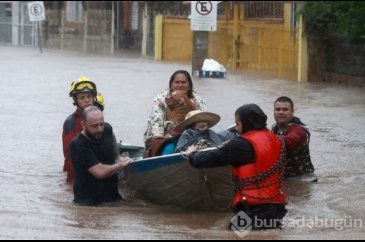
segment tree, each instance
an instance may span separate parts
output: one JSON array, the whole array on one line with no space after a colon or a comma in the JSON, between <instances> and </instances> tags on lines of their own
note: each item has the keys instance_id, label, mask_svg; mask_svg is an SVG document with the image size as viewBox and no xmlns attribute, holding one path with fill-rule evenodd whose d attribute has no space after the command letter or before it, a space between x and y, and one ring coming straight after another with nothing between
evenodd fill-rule
<instances>
[{"instance_id":1,"label":"tree","mask_svg":"<svg viewBox=\"0 0 365 242\"><path fill-rule=\"evenodd\" d=\"M336 36L340 36L352 43L358 44L361 43L365 43L365 1L339 1L335 2L319 1L309 1L304 3L304 5L300 12L303 16L306 32L319 38L325 41L330 39Z\"/></svg>"}]
</instances>

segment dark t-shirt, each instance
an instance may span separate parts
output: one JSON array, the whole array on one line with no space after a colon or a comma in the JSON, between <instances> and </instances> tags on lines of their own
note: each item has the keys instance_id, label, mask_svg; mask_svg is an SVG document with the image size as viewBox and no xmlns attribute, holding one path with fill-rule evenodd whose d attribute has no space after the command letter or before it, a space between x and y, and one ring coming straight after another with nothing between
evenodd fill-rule
<instances>
[{"instance_id":1,"label":"dark t-shirt","mask_svg":"<svg viewBox=\"0 0 365 242\"><path fill-rule=\"evenodd\" d=\"M100 180L94 177L88 170L90 168L100 163L110 165L115 164L115 140L112 128L108 123L105 123L105 129L101 139L99 141L93 140L81 134L75 137L70 146L70 152L75 174L74 191L74 202L84 205L96 205L102 202L114 201L120 199L120 196L118 192L118 179L116 174L108 178Z\"/></svg>"}]
</instances>

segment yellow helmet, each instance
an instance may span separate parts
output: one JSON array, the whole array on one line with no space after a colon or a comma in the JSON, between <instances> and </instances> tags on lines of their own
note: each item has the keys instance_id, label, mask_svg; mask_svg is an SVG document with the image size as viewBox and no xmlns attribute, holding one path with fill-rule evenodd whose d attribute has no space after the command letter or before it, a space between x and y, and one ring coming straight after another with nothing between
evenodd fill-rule
<instances>
[{"instance_id":1,"label":"yellow helmet","mask_svg":"<svg viewBox=\"0 0 365 242\"><path fill-rule=\"evenodd\" d=\"M101 93L97 93L96 100L97 101L93 104L101 109L102 112L104 109L105 105L105 101L103 95Z\"/></svg>"},{"instance_id":2,"label":"yellow helmet","mask_svg":"<svg viewBox=\"0 0 365 242\"><path fill-rule=\"evenodd\" d=\"M82 76L76 81L71 83L71 90L69 94L70 97L75 97L75 95L79 93L90 92L95 96L97 95L97 89L95 84L88 78L84 76Z\"/></svg>"}]
</instances>

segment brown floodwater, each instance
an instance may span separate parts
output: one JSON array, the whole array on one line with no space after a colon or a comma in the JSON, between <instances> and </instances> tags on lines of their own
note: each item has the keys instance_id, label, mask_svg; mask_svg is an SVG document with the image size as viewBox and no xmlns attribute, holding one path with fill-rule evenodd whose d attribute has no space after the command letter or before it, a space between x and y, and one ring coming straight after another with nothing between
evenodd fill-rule
<instances>
[{"instance_id":1,"label":"brown floodwater","mask_svg":"<svg viewBox=\"0 0 365 242\"><path fill-rule=\"evenodd\" d=\"M73 203L72 187L65 183L65 175L62 171L63 163L61 136L63 123L66 117L75 110L68 95L70 83L82 75L86 75L96 83L106 100L105 119L111 124L118 139L127 143L141 145L142 139L153 98L168 86L170 75L177 69L192 69L188 64L160 62L150 59L127 54L116 57L94 56L46 49L42 55L37 49L0 46L0 87L2 91L0 123L0 239L241 239L235 233L227 231L227 224L234 215L230 212L210 212L188 211L172 207L160 207L136 198L126 202L104 204L98 207L81 207ZM228 73L226 79L195 79L194 84L196 92L207 101L209 111L221 114L222 120L214 129L219 131L234 123L233 112L241 105L248 103L258 103L267 114L269 127L273 124L273 102L279 96L288 95L295 101L295 113L311 128L312 136L310 148L319 183L287 182L288 206L287 223L282 230L254 232L248 233L244 239L363 239L365 232L362 222L365 216L365 88L323 83L299 83L242 72Z\"/></svg>"}]
</instances>

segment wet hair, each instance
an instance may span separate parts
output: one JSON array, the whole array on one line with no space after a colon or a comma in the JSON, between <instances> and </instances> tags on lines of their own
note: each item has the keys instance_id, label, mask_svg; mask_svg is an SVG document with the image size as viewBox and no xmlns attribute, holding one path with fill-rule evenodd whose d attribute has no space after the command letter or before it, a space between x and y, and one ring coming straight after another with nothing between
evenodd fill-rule
<instances>
[{"instance_id":1,"label":"wet hair","mask_svg":"<svg viewBox=\"0 0 365 242\"><path fill-rule=\"evenodd\" d=\"M294 104L292 100L288 97L284 96L282 96L278 98L277 99L274 103L274 105L278 102L286 102L290 103L292 109L294 110Z\"/></svg>"},{"instance_id":2,"label":"wet hair","mask_svg":"<svg viewBox=\"0 0 365 242\"><path fill-rule=\"evenodd\" d=\"M85 124L87 122L87 118L89 114L90 113L95 111L99 111L101 112L100 108L96 106L92 106L85 108L82 113L82 120Z\"/></svg>"},{"instance_id":3,"label":"wet hair","mask_svg":"<svg viewBox=\"0 0 365 242\"><path fill-rule=\"evenodd\" d=\"M174 72L170 78L169 87L171 93L172 90L171 85L172 87L172 83L175 79L175 78L178 74L182 74L185 75L186 78L189 83L190 88L187 93L187 94L189 98L193 98L193 84L192 79L189 73L190 72L188 72L184 70L179 70L175 72Z\"/></svg>"},{"instance_id":4,"label":"wet hair","mask_svg":"<svg viewBox=\"0 0 365 242\"><path fill-rule=\"evenodd\" d=\"M247 104L240 107L236 110L235 115L239 117L239 119L242 123L243 129L243 133L245 133L252 130L259 130L266 129L267 127L267 117L266 115L258 105L254 104Z\"/></svg>"}]
</instances>

